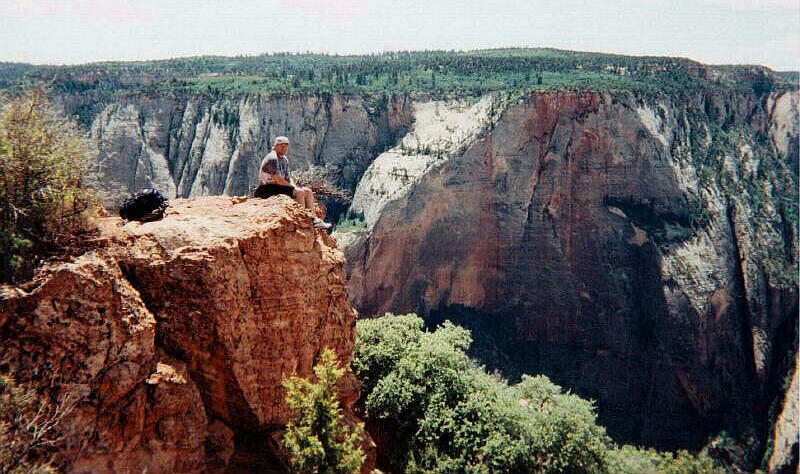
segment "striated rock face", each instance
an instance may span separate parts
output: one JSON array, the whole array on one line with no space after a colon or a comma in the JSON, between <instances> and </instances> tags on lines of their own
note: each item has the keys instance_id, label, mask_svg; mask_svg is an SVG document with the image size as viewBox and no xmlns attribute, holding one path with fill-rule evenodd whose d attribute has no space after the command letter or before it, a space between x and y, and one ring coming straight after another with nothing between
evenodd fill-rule
<instances>
[{"instance_id":1,"label":"striated rock face","mask_svg":"<svg viewBox=\"0 0 800 474\"><path fill-rule=\"evenodd\" d=\"M800 440L800 391L800 352L795 358L795 366L788 389L783 400L782 409L776 420L772 435L772 452L768 464L769 474L783 474L796 473L798 469L798 447Z\"/></svg>"},{"instance_id":2,"label":"striated rock face","mask_svg":"<svg viewBox=\"0 0 800 474\"><path fill-rule=\"evenodd\" d=\"M157 222L117 226L117 218L102 222L105 245L70 262L50 267L24 288L7 291L0 307L1 366L56 400L72 399L77 407L60 428L69 443L59 448L59 460L69 473L208 473L271 472L278 467L269 446L289 417L280 380L293 373L307 377L320 353L328 346L334 349L342 362L350 364L357 314L346 297L343 256L329 237L311 228L310 215L283 195L266 200L253 200L212 197L174 201L166 218ZM350 373L340 387L349 419L354 419L350 408L358 396L358 384Z\"/></svg>"},{"instance_id":3,"label":"striated rock face","mask_svg":"<svg viewBox=\"0 0 800 474\"><path fill-rule=\"evenodd\" d=\"M363 228L335 235L347 254L350 297L362 314L416 311L427 315L460 305L480 312L491 326L505 327L513 349L510 355L525 371L546 373L562 384L599 401L601 417L617 438L669 448L697 445L732 420L766 418L768 383L780 333L796 330L797 217L797 93L777 93L762 98L746 92L652 99L587 92L535 94L513 105L493 97L493 113L472 113L472 121L451 121L451 135L464 139L455 148L433 136L421 136L423 153L391 149L376 159L360 181L350 213L363 218ZM417 106L416 128L426 108Z\"/></svg>"},{"instance_id":4,"label":"striated rock face","mask_svg":"<svg viewBox=\"0 0 800 474\"><path fill-rule=\"evenodd\" d=\"M82 99L78 96L55 96L54 100L68 117L79 113L99 151L97 167L103 190L109 198L134 192L143 187L156 187L170 197L183 197L207 195L248 195L251 185L257 183L259 161L270 151L275 136L287 135L292 143L289 155L291 170L319 167L338 185L352 190L371 161L381 151L391 145L410 123L411 113L409 99L399 96L367 101L360 96L334 95L247 95L228 98L170 95L138 94L117 97L109 104L93 104L91 98ZM89 107L100 109L93 114L84 110Z\"/></svg>"}]
</instances>

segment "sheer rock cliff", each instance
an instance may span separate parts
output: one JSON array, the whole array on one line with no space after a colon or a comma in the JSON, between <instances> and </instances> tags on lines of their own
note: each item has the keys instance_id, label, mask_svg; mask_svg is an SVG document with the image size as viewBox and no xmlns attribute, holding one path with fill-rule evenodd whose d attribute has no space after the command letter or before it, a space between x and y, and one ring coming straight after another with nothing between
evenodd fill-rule
<instances>
[{"instance_id":1,"label":"sheer rock cliff","mask_svg":"<svg viewBox=\"0 0 800 474\"><path fill-rule=\"evenodd\" d=\"M358 95L333 94L283 95L248 95L224 98L196 95L142 93L119 96L109 102L93 103L91 99L76 95L55 96L54 101L67 116L78 116L88 129L90 139L97 147L99 154L96 171L109 200L145 187L156 187L169 197L185 197L207 195L248 195L251 185L256 183L260 161L270 150L275 136L286 135L291 137L291 169L295 170L319 167L334 183L352 191L371 161L379 152L391 146L410 124L411 117L410 100L404 96L367 100Z\"/></svg>"},{"instance_id":2,"label":"sheer rock cliff","mask_svg":"<svg viewBox=\"0 0 800 474\"><path fill-rule=\"evenodd\" d=\"M541 372L599 402L601 419L619 439L666 447L697 446L726 425L765 419L770 401L769 380L780 377L772 368L790 347L786 337L796 331L798 107L796 91L760 96L744 91L655 98L588 92L538 93L510 102L495 98L493 105L434 102L415 106L415 122L401 144L376 157L359 183L349 215L361 220L361 227L334 234L346 253L350 295L361 314L408 311L445 316L455 308L468 308L482 314L482 326L500 327L509 340L504 357L525 371ZM439 118L450 127L439 133L430 133Z\"/></svg>"},{"instance_id":3,"label":"sheer rock cliff","mask_svg":"<svg viewBox=\"0 0 800 474\"><path fill-rule=\"evenodd\" d=\"M768 474L789 474L797 471L798 455L798 445L800 441L800 411L798 407L800 403L800 359L796 354L794 364L795 364L788 387L782 401L782 408L776 419L771 435L772 445L772 451L768 461Z\"/></svg>"}]
</instances>

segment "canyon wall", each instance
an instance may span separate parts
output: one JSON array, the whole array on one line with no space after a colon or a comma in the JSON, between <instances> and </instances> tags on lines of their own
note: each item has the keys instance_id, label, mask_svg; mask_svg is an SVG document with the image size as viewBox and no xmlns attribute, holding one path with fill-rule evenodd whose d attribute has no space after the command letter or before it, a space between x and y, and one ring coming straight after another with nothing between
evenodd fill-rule
<instances>
[{"instance_id":1,"label":"canyon wall","mask_svg":"<svg viewBox=\"0 0 800 474\"><path fill-rule=\"evenodd\" d=\"M798 363L799 352L794 359L795 367L788 385L785 396L782 402L782 408L775 421L771 435L772 449L768 462L768 473L773 474L789 474L797 471L798 457L798 444L800 440L800 411L797 406L800 401L800 363Z\"/></svg>"},{"instance_id":2,"label":"canyon wall","mask_svg":"<svg viewBox=\"0 0 800 474\"><path fill-rule=\"evenodd\" d=\"M342 188L353 190L367 166L378 153L392 145L411 123L410 100L403 96L392 96L366 100L359 95L325 94L299 95L244 95L226 98L198 95L143 94L117 95L113 100L92 104L92 98L75 95L54 96L54 103L66 116L79 116L99 154L95 170L109 202L145 187L156 187L169 197L183 197L207 195L248 195L252 185L256 184L261 159L269 152L276 135L290 136L290 168L294 171L316 167Z\"/></svg>"},{"instance_id":3,"label":"canyon wall","mask_svg":"<svg viewBox=\"0 0 800 474\"><path fill-rule=\"evenodd\" d=\"M487 97L474 103L430 102L415 105L415 124L400 144L377 157L358 185L349 215L361 220L360 226L334 234L346 252L350 296L363 314L415 311L425 315L457 308L473 309L496 326L507 326L515 357L526 371L541 372L599 402L601 419L618 439L671 448L701 444L709 434L733 424L765 417L772 394L766 392L774 362L789 349L785 336L797 330L797 92L757 96L749 91L721 91L677 97L646 98L630 94L540 93L509 101L507 97Z\"/></svg>"}]
</instances>

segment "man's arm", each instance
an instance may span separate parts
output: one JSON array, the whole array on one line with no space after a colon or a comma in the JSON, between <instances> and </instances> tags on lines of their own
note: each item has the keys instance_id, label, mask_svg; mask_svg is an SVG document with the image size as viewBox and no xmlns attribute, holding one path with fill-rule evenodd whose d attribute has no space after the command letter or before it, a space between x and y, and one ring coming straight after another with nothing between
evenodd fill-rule
<instances>
[{"instance_id":1,"label":"man's arm","mask_svg":"<svg viewBox=\"0 0 800 474\"><path fill-rule=\"evenodd\" d=\"M263 163L260 172L260 178L261 184L269 184L271 183L286 186L292 185L284 179L278 172L278 163L277 158L267 157Z\"/></svg>"},{"instance_id":2,"label":"man's arm","mask_svg":"<svg viewBox=\"0 0 800 474\"><path fill-rule=\"evenodd\" d=\"M277 174L273 174L272 177L272 181L276 184L282 185L285 186L294 186L290 182L286 181L283 177Z\"/></svg>"}]
</instances>

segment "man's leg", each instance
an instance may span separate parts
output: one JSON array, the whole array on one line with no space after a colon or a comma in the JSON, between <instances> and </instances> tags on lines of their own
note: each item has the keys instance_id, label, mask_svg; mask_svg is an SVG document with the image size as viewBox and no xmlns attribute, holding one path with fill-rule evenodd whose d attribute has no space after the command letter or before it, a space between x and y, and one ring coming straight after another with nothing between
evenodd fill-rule
<instances>
[{"instance_id":1,"label":"man's leg","mask_svg":"<svg viewBox=\"0 0 800 474\"><path fill-rule=\"evenodd\" d=\"M310 189L303 187L298 187L294 189L297 196L297 202L303 205L307 209L314 210L314 202L313 193Z\"/></svg>"},{"instance_id":2,"label":"man's leg","mask_svg":"<svg viewBox=\"0 0 800 474\"><path fill-rule=\"evenodd\" d=\"M311 189L305 188L306 192L306 207L312 211L312 213L316 213L316 203L313 191Z\"/></svg>"},{"instance_id":3,"label":"man's leg","mask_svg":"<svg viewBox=\"0 0 800 474\"><path fill-rule=\"evenodd\" d=\"M305 193L302 188L298 187L294 187L293 190L293 196L292 196L295 201L305 207Z\"/></svg>"},{"instance_id":4,"label":"man's leg","mask_svg":"<svg viewBox=\"0 0 800 474\"><path fill-rule=\"evenodd\" d=\"M316 216L316 202L314 194L312 190L307 188L303 188L305 200L305 207L310 210L314 216L313 219L314 228L329 229L333 226L332 225L323 221L323 220Z\"/></svg>"}]
</instances>

